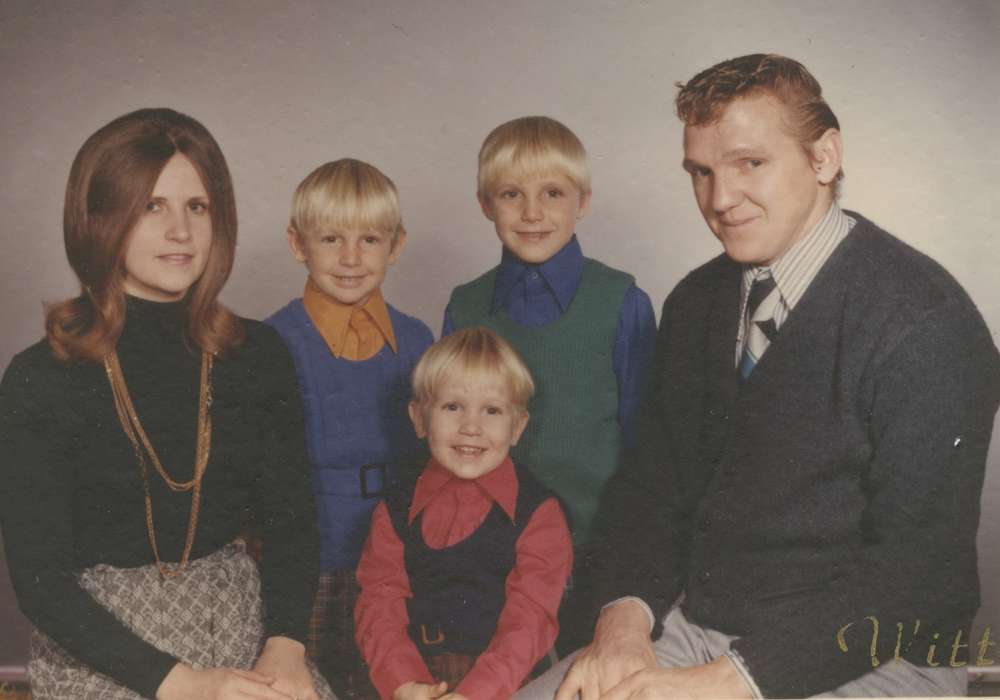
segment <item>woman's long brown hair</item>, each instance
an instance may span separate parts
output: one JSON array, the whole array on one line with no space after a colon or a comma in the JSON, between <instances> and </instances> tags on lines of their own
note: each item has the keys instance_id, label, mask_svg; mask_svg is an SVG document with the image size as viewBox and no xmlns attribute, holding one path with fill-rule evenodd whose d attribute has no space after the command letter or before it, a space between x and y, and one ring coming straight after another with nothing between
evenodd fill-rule
<instances>
[{"instance_id":1,"label":"woman's long brown hair","mask_svg":"<svg viewBox=\"0 0 1000 700\"><path fill-rule=\"evenodd\" d=\"M208 130L192 117L164 108L138 110L115 119L88 138L74 159L67 185L64 212L64 238L68 261L81 283L81 295L46 307L46 336L55 355L64 362L89 361L98 362L113 349L121 333L125 317L124 260L130 234L149 199L163 166L177 153L185 155L197 170L208 193L213 239L205 270L186 295L188 340L194 347L218 354L242 342L245 332L239 320L216 300L232 269L236 245L237 221L232 181L222 152Z\"/></svg>"}]
</instances>

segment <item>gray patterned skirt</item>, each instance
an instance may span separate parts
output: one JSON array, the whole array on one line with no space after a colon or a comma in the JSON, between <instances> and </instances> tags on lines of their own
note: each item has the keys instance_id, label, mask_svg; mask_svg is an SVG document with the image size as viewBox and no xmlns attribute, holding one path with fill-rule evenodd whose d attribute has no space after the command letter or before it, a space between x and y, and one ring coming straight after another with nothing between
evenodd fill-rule
<instances>
[{"instance_id":1,"label":"gray patterned skirt","mask_svg":"<svg viewBox=\"0 0 1000 700\"><path fill-rule=\"evenodd\" d=\"M101 564L83 571L79 576L80 586L138 636L161 650L198 669L218 667L251 668L261 648L263 632L259 574L255 563L239 541L202 558L190 562L184 574L163 580L155 564L134 568L119 568ZM138 694L76 660L47 636L36 630L32 634L28 675L34 700L94 699L109 700L142 700ZM315 688L321 700L337 700L310 660L309 666Z\"/></svg>"}]
</instances>

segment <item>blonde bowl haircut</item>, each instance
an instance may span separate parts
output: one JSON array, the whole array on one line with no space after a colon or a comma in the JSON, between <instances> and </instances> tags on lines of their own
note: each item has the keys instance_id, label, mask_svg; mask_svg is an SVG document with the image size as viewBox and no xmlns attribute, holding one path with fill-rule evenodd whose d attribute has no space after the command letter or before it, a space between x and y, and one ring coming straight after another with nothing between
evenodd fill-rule
<instances>
[{"instance_id":1,"label":"blonde bowl haircut","mask_svg":"<svg viewBox=\"0 0 1000 700\"><path fill-rule=\"evenodd\" d=\"M318 166L298 185L293 196L290 225L298 235L330 230L348 230L379 231L389 235L393 246L404 231L398 193L392 180L373 165L351 158L345 158Z\"/></svg>"},{"instance_id":2,"label":"blonde bowl haircut","mask_svg":"<svg viewBox=\"0 0 1000 700\"><path fill-rule=\"evenodd\" d=\"M520 355L510 344L488 328L479 326L463 329L445 337L433 344L422 356L412 374L413 402L424 411L431 406L439 388L446 378L457 373L466 376L498 379L508 388L511 403L521 412L526 412L535 388L531 374Z\"/></svg>"},{"instance_id":3,"label":"blonde bowl haircut","mask_svg":"<svg viewBox=\"0 0 1000 700\"><path fill-rule=\"evenodd\" d=\"M481 199L488 200L491 191L503 180L509 178L517 180L527 177L542 176L555 172L563 175L572 182L581 195L591 193L591 175L585 148L577 136L566 126L554 119L544 116L528 116L509 121L498 126L487 136L479 152L478 163L477 193Z\"/></svg>"}]
</instances>

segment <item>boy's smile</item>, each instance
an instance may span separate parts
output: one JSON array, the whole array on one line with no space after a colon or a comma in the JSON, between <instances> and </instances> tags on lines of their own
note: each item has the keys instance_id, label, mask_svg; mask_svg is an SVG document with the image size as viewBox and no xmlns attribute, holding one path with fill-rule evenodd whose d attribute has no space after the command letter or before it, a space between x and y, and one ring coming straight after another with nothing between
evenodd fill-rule
<instances>
[{"instance_id":1,"label":"boy's smile","mask_svg":"<svg viewBox=\"0 0 1000 700\"><path fill-rule=\"evenodd\" d=\"M523 176L504 179L485 196L480 198L481 207L485 215L494 223L497 234L503 244L522 261L535 264L545 262L561 249L572 238L576 222L586 214L589 207L590 193L581 193L570 179L560 173L550 173L543 176Z\"/></svg>"},{"instance_id":2,"label":"boy's smile","mask_svg":"<svg viewBox=\"0 0 1000 700\"><path fill-rule=\"evenodd\" d=\"M312 279L324 294L345 305L360 305L365 303L374 291L381 286L388 268L398 259L405 241L405 232L400 231L394 245L390 233L374 230L325 230L299 234L291 226L288 230L288 243L296 258L305 264Z\"/></svg>"},{"instance_id":3,"label":"boy's smile","mask_svg":"<svg viewBox=\"0 0 1000 700\"><path fill-rule=\"evenodd\" d=\"M511 403L507 387L492 378L458 373L443 379L428 407L411 402L409 410L417 435L427 439L431 454L441 466L462 479L475 479L488 473L500 465L507 456L509 448L516 444L528 420L528 414Z\"/></svg>"}]
</instances>

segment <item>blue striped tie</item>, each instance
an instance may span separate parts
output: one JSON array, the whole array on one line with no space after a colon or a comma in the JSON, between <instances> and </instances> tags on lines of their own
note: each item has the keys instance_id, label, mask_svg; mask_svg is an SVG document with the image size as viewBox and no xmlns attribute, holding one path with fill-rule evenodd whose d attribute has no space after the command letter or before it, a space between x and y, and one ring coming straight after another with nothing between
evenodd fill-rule
<instances>
[{"instance_id":1,"label":"blue striped tie","mask_svg":"<svg viewBox=\"0 0 1000 700\"><path fill-rule=\"evenodd\" d=\"M777 333L777 327L773 318L776 305L781 298L770 270L764 270L753 282L748 294L744 346L739 368L742 379L747 379Z\"/></svg>"}]
</instances>

